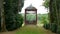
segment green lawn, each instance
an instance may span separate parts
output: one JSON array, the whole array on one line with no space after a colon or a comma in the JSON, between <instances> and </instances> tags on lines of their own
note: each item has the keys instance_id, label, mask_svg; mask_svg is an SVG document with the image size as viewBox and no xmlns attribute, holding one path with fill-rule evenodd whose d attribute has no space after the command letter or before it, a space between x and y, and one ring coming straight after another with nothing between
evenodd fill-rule
<instances>
[{"instance_id":1,"label":"green lawn","mask_svg":"<svg viewBox=\"0 0 60 34\"><path fill-rule=\"evenodd\" d=\"M0 33L1 34L55 34L51 32L52 31L47 30L42 27L38 26L40 27L32 25L27 25L29 26L24 26L17 30L13 31L6 32Z\"/></svg>"},{"instance_id":2,"label":"green lawn","mask_svg":"<svg viewBox=\"0 0 60 34\"><path fill-rule=\"evenodd\" d=\"M17 34L52 34L52 33L47 31L40 27L34 26L25 26L23 27L19 30L15 33Z\"/></svg>"}]
</instances>

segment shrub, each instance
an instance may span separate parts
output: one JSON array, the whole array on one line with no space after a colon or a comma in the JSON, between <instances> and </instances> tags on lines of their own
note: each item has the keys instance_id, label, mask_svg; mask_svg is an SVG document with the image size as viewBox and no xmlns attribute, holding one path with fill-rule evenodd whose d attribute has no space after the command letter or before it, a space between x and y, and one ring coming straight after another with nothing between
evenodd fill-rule
<instances>
[{"instance_id":1,"label":"shrub","mask_svg":"<svg viewBox=\"0 0 60 34\"><path fill-rule=\"evenodd\" d=\"M57 31L57 34L60 34L60 24Z\"/></svg>"},{"instance_id":2,"label":"shrub","mask_svg":"<svg viewBox=\"0 0 60 34\"><path fill-rule=\"evenodd\" d=\"M51 26L51 31L56 33L57 29L57 25L54 23L52 23Z\"/></svg>"},{"instance_id":3,"label":"shrub","mask_svg":"<svg viewBox=\"0 0 60 34\"><path fill-rule=\"evenodd\" d=\"M8 31L14 30L21 27L21 26L23 22L23 20L22 15L18 14L19 10L18 12L18 6L19 8L18 4L19 0L4 0L4 2L6 2L4 5L5 18L6 27ZM22 4L21 4L20 8L22 8ZM24 3L22 2L21 2L20 3ZM22 1L23 0L21 0L21 1ZM20 9L20 10L21 10L22 9Z\"/></svg>"},{"instance_id":4,"label":"shrub","mask_svg":"<svg viewBox=\"0 0 60 34\"><path fill-rule=\"evenodd\" d=\"M18 14L16 17L16 27L18 28L22 26L23 22L23 18L21 14Z\"/></svg>"},{"instance_id":5,"label":"shrub","mask_svg":"<svg viewBox=\"0 0 60 34\"><path fill-rule=\"evenodd\" d=\"M44 26L42 26L46 29L49 29L50 28L50 24L48 23L49 24L44 24Z\"/></svg>"},{"instance_id":6,"label":"shrub","mask_svg":"<svg viewBox=\"0 0 60 34\"><path fill-rule=\"evenodd\" d=\"M14 20L12 19L14 18L10 18L13 20L8 19L10 20L7 22L6 23L6 27L8 31L11 31L21 27L23 22L23 20L22 15L18 14L18 16L17 14Z\"/></svg>"}]
</instances>

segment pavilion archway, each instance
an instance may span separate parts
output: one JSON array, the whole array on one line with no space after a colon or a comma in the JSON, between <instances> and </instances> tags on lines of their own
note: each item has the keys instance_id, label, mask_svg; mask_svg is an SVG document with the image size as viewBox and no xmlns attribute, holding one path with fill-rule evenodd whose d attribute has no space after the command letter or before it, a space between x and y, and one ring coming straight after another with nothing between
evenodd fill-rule
<instances>
[{"instance_id":1,"label":"pavilion archway","mask_svg":"<svg viewBox=\"0 0 60 34\"><path fill-rule=\"evenodd\" d=\"M31 5L25 9L25 25L27 25L31 24L36 25L37 23L37 9Z\"/></svg>"}]
</instances>

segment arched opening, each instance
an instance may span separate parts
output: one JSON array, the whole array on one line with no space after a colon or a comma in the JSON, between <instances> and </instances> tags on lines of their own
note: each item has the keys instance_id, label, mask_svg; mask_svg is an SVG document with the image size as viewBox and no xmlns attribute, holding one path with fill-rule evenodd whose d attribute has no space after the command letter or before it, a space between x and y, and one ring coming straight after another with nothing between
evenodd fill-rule
<instances>
[{"instance_id":1,"label":"arched opening","mask_svg":"<svg viewBox=\"0 0 60 34\"><path fill-rule=\"evenodd\" d=\"M49 23L49 16L48 15L49 15L49 9L44 7L43 5L45 1L44 0L33 0L32 2L31 0L25 0L25 2L24 2L24 7L23 7L21 12L22 14L25 14L25 9L28 7L32 4L34 8L35 7L37 9L37 12L36 13L37 13L37 25L39 25L40 26L41 23L42 25L46 23ZM30 1L31 1L31 2ZM28 10L28 9L27 9ZM30 10L30 9L29 10ZM33 16L32 16L33 17ZM25 18L25 17L24 18ZM25 19L24 20L25 20Z\"/></svg>"},{"instance_id":2,"label":"arched opening","mask_svg":"<svg viewBox=\"0 0 60 34\"><path fill-rule=\"evenodd\" d=\"M28 24L35 24L36 26L37 22L37 9L31 5L25 9L25 22L26 26Z\"/></svg>"}]
</instances>

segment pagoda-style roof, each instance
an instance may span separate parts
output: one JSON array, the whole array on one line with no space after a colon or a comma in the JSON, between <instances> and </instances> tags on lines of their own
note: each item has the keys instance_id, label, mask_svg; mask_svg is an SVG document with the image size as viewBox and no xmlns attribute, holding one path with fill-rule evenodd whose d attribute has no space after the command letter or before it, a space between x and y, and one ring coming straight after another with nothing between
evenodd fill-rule
<instances>
[{"instance_id":1,"label":"pagoda-style roof","mask_svg":"<svg viewBox=\"0 0 60 34\"><path fill-rule=\"evenodd\" d=\"M31 5L24 10L38 10L33 6Z\"/></svg>"}]
</instances>

